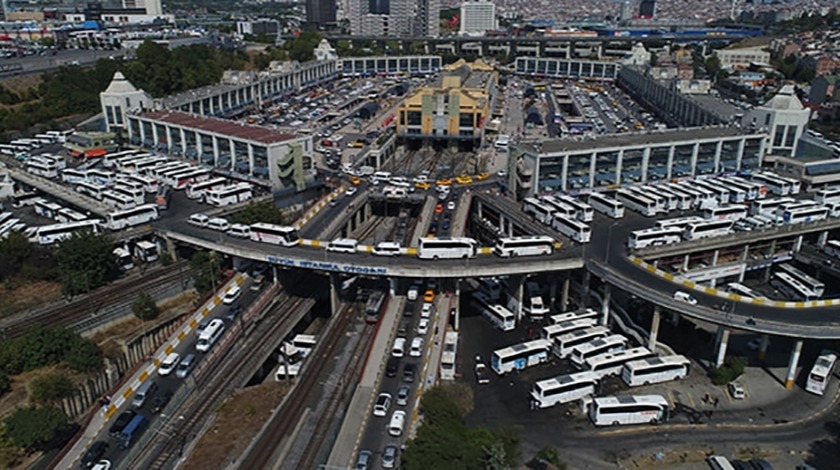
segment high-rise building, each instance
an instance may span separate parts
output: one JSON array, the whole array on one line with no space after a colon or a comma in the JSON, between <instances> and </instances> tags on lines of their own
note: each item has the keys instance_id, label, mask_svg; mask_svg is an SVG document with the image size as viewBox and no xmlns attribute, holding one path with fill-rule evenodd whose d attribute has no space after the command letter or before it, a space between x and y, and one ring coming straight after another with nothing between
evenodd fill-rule
<instances>
[{"instance_id":1,"label":"high-rise building","mask_svg":"<svg viewBox=\"0 0 840 470\"><path fill-rule=\"evenodd\" d=\"M653 18L655 15L655 0L641 0L639 8L639 16L642 18Z\"/></svg>"},{"instance_id":2,"label":"high-rise building","mask_svg":"<svg viewBox=\"0 0 840 470\"><path fill-rule=\"evenodd\" d=\"M380 15L388 15L390 12L390 0L369 0L368 5L368 13Z\"/></svg>"},{"instance_id":3,"label":"high-rise building","mask_svg":"<svg viewBox=\"0 0 840 470\"><path fill-rule=\"evenodd\" d=\"M128 9L140 9L145 10L147 15L153 16L162 14L161 0L123 0L122 3L123 8Z\"/></svg>"},{"instance_id":4,"label":"high-rise building","mask_svg":"<svg viewBox=\"0 0 840 470\"><path fill-rule=\"evenodd\" d=\"M415 35L415 21L417 13L416 8L416 0L391 0L389 8L390 11L388 23L388 34L392 36L401 37L411 37Z\"/></svg>"},{"instance_id":5,"label":"high-rise building","mask_svg":"<svg viewBox=\"0 0 840 470\"><path fill-rule=\"evenodd\" d=\"M440 0L417 0L416 16L414 36L421 37L438 37L440 30Z\"/></svg>"},{"instance_id":6,"label":"high-rise building","mask_svg":"<svg viewBox=\"0 0 840 470\"><path fill-rule=\"evenodd\" d=\"M337 22L336 15L337 9L336 0L306 0L306 20L307 26L311 29L322 29L335 26Z\"/></svg>"},{"instance_id":7,"label":"high-rise building","mask_svg":"<svg viewBox=\"0 0 840 470\"><path fill-rule=\"evenodd\" d=\"M487 0L478 0L474 1L466 1L461 5L460 14L460 26L459 33L463 35L476 34L482 34L489 30L493 30L497 29L497 24L495 14L495 4Z\"/></svg>"},{"instance_id":8,"label":"high-rise building","mask_svg":"<svg viewBox=\"0 0 840 470\"><path fill-rule=\"evenodd\" d=\"M626 0L621 3L619 19L621 22L625 22L631 19L632 15L631 5L629 1Z\"/></svg>"}]
</instances>

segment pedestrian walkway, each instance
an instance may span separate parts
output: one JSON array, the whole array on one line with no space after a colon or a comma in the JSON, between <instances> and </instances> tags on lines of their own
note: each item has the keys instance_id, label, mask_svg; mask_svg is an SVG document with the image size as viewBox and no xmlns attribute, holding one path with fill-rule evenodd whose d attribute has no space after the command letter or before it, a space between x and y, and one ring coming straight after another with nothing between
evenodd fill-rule
<instances>
[{"instance_id":1,"label":"pedestrian walkway","mask_svg":"<svg viewBox=\"0 0 840 470\"><path fill-rule=\"evenodd\" d=\"M103 406L100 411L91 416L82 435L60 461L56 468L70 469L76 467L76 463L87 449L97 438L113 416L131 399L140 385L154 375L157 368L166 356L174 350L198 325L201 320L210 314L214 307L222 303L222 295L233 285L241 285L245 279L244 274L238 274L222 287L215 296L210 299L193 313L189 321L176 331L171 338L158 348L147 363L141 365L134 375L127 379L113 395L115 397L102 402Z\"/></svg>"}]
</instances>

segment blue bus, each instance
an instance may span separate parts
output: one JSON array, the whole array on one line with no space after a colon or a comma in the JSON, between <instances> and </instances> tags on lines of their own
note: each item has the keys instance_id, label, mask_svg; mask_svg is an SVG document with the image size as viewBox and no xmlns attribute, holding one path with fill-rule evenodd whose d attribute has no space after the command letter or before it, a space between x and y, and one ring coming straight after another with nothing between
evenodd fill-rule
<instances>
[{"instance_id":1,"label":"blue bus","mask_svg":"<svg viewBox=\"0 0 840 470\"><path fill-rule=\"evenodd\" d=\"M124 449L128 449L145 428L147 421L145 417L139 414L133 418L120 434L119 448Z\"/></svg>"}]
</instances>

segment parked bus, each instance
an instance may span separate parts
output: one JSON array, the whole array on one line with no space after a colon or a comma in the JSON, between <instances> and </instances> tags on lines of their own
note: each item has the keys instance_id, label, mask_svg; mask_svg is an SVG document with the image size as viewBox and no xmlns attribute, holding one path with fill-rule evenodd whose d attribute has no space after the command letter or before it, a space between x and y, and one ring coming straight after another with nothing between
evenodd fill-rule
<instances>
[{"instance_id":1,"label":"parked bus","mask_svg":"<svg viewBox=\"0 0 840 470\"><path fill-rule=\"evenodd\" d=\"M840 186L831 186L818 190L813 199L819 204L823 204L834 203L840 202Z\"/></svg>"},{"instance_id":2,"label":"parked bus","mask_svg":"<svg viewBox=\"0 0 840 470\"><path fill-rule=\"evenodd\" d=\"M810 290L820 297L825 294L825 284L821 281L796 268L790 264L783 263L777 265L777 268L785 272L801 283L806 288Z\"/></svg>"},{"instance_id":3,"label":"parked bus","mask_svg":"<svg viewBox=\"0 0 840 470\"><path fill-rule=\"evenodd\" d=\"M777 219L781 219L786 211L791 212L810 208L817 207L816 201L808 200L797 200L792 202L780 205L776 210L775 215Z\"/></svg>"},{"instance_id":4,"label":"parked bus","mask_svg":"<svg viewBox=\"0 0 840 470\"><path fill-rule=\"evenodd\" d=\"M132 182L122 180L118 180L110 189L110 191L120 194L131 199L135 205L139 205L145 203L145 191L138 185Z\"/></svg>"},{"instance_id":5,"label":"parked bus","mask_svg":"<svg viewBox=\"0 0 840 470\"><path fill-rule=\"evenodd\" d=\"M171 175L167 178L172 187L177 190L184 189L193 185L199 183L209 180L212 176L212 170L197 168L186 172Z\"/></svg>"},{"instance_id":6,"label":"parked bus","mask_svg":"<svg viewBox=\"0 0 840 470\"><path fill-rule=\"evenodd\" d=\"M106 186L86 181L82 181L77 183L75 187L76 191L82 194L85 194L97 200L102 200L103 194L106 190Z\"/></svg>"},{"instance_id":7,"label":"parked bus","mask_svg":"<svg viewBox=\"0 0 840 470\"><path fill-rule=\"evenodd\" d=\"M109 167L120 172L127 172L133 170L135 162L141 161L151 156L150 154L142 153L136 153L132 154L113 159L113 164Z\"/></svg>"},{"instance_id":8,"label":"parked bus","mask_svg":"<svg viewBox=\"0 0 840 470\"><path fill-rule=\"evenodd\" d=\"M577 319L590 318L597 320L600 314L595 310L591 308L587 308L587 309L575 311L566 312L550 316L549 319L551 324L556 324Z\"/></svg>"},{"instance_id":9,"label":"parked bus","mask_svg":"<svg viewBox=\"0 0 840 470\"><path fill-rule=\"evenodd\" d=\"M680 201L677 196L669 192L661 191L658 186L638 186L630 188L638 190L636 191L641 194L662 202L661 208L663 212L667 212L679 209Z\"/></svg>"},{"instance_id":10,"label":"parked bus","mask_svg":"<svg viewBox=\"0 0 840 470\"><path fill-rule=\"evenodd\" d=\"M82 170L74 169L70 168L68 169L61 170L60 174L62 182L69 184L75 184L81 181L87 181L87 172Z\"/></svg>"},{"instance_id":11,"label":"parked bus","mask_svg":"<svg viewBox=\"0 0 840 470\"><path fill-rule=\"evenodd\" d=\"M682 241L682 230L678 228L652 228L632 231L628 241L628 247L631 249L640 249L652 246L657 246L675 243Z\"/></svg>"},{"instance_id":12,"label":"parked bus","mask_svg":"<svg viewBox=\"0 0 840 470\"><path fill-rule=\"evenodd\" d=\"M828 240L822 249L824 253L828 256L840 259L840 241L836 240Z\"/></svg>"},{"instance_id":13,"label":"parked bus","mask_svg":"<svg viewBox=\"0 0 840 470\"><path fill-rule=\"evenodd\" d=\"M555 198L574 209L576 214L576 218L582 222L590 222L593 220L594 214L592 206L568 195L557 195Z\"/></svg>"},{"instance_id":14,"label":"parked bus","mask_svg":"<svg viewBox=\"0 0 840 470\"><path fill-rule=\"evenodd\" d=\"M809 373L806 385L806 391L821 396L823 395L833 372L834 367L837 360L837 353L833 351L824 349L816 360L814 365Z\"/></svg>"},{"instance_id":15,"label":"parked bus","mask_svg":"<svg viewBox=\"0 0 840 470\"><path fill-rule=\"evenodd\" d=\"M737 177L731 177L727 178L723 178L722 181L731 186L742 190L745 192L747 200L752 201L765 198L767 192L765 187L758 182L750 181Z\"/></svg>"},{"instance_id":16,"label":"parked bus","mask_svg":"<svg viewBox=\"0 0 840 470\"><path fill-rule=\"evenodd\" d=\"M583 362L582 369L592 371L598 374L601 378L609 376L617 376L620 374L624 364L630 361L641 359L654 355L647 347L637 347L635 348L627 349L612 353L603 354L589 357ZM575 355L574 350L572 354L573 362Z\"/></svg>"},{"instance_id":17,"label":"parked bus","mask_svg":"<svg viewBox=\"0 0 840 470\"><path fill-rule=\"evenodd\" d=\"M793 198L773 198L755 201L751 204L750 213L753 215L763 215L775 218L778 209L784 205L796 202Z\"/></svg>"},{"instance_id":18,"label":"parked bus","mask_svg":"<svg viewBox=\"0 0 840 470\"><path fill-rule=\"evenodd\" d=\"M109 168L116 167L119 159L130 156L138 155L142 151L134 149L122 151L109 153L104 156L101 160L103 167Z\"/></svg>"},{"instance_id":19,"label":"parked bus","mask_svg":"<svg viewBox=\"0 0 840 470\"><path fill-rule=\"evenodd\" d=\"M493 249L493 253L500 257L506 258L507 257L530 256L549 255L553 252L555 240L547 236L521 236L519 237L501 238L497 239Z\"/></svg>"},{"instance_id":20,"label":"parked bus","mask_svg":"<svg viewBox=\"0 0 840 470\"><path fill-rule=\"evenodd\" d=\"M247 183L241 183L219 189L206 191L205 200L208 204L220 207L243 202L251 199L253 195L251 185Z\"/></svg>"},{"instance_id":21,"label":"parked bus","mask_svg":"<svg viewBox=\"0 0 840 470\"><path fill-rule=\"evenodd\" d=\"M616 193L616 199L622 203L628 208L647 216L652 216L656 215L658 211L656 202L648 198L626 190L618 190Z\"/></svg>"},{"instance_id":22,"label":"parked bus","mask_svg":"<svg viewBox=\"0 0 840 470\"><path fill-rule=\"evenodd\" d=\"M541 223L548 225L550 224L555 214L556 210L552 207L535 198L525 198L523 202L523 212L532 216Z\"/></svg>"},{"instance_id":23,"label":"parked bus","mask_svg":"<svg viewBox=\"0 0 840 470\"><path fill-rule=\"evenodd\" d=\"M447 237L443 238L420 238L417 255L421 259L465 259L474 258L477 254L478 243L473 238L459 237Z\"/></svg>"},{"instance_id":24,"label":"parked bus","mask_svg":"<svg viewBox=\"0 0 840 470\"><path fill-rule=\"evenodd\" d=\"M157 192L155 196L155 203L160 210L167 210L171 201L172 191L170 187L165 185L161 185L163 186L159 186Z\"/></svg>"},{"instance_id":25,"label":"parked bus","mask_svg":"<svg viewBox=\"0 0 840 470\"><path fill-rule=\"evenodd\" d=\"M179 161L169 161L164 163L160 163L154 166L147 168L144 174L157 180L161 183L163 183L165 178L168 174L182 172L195 167L185 162Z\"/></svg>"},{"instance_id":26,"label":"parked bus","mask_svg":"<svg viewBox=\"0 0 840 470\"><path fill-rule=\"evenodd\" d=\"M86 221L49 225L34 228L30 242L34 243L38 243L42 245L49 245L68 238L77 232L88 230L98 234L100 231L99 221L95 220L86 220Z\"/></svg>"},{"instance_id":27,"label":"parked bus","mask_svg":"<svg viewBox=\"0 0 840 470\"><path fill-rule=\"evenodd\" d=\"M701 217L695 216L690 216L686 217L682 217L658 220L655 225L655 228L661 228L659 229L675 227L684 230L689 224L693 223L702 222L706 220Z\"/></svg>"},{"instance_id":28,"label":"parked bus","mask_svg":"<svg viewBox=\"0 0 840 470\"><path fill-rule=\"evenodd\" d=\"M606 215L612 218L619 219L624 217L624 204L617 200L608 197L599 193L591 193L588 198L588 204L592 206L593 209Z\"/></svg>"},{"instance_id":29,"label":"parked bus","mask_svg":"<svg viewBox=\"0 0 840 470\"><path fill-rule=\"evenodd\" d=\"M102 201L106 204L119 210L129 209L138 206L134 198L113 190L106 190L102 192Z\"/></svg>"},{"instance_id":30,"label":"parked bus","mask_svg":"<svg viewBox=\"0 0 840 470\"><path fill-rule=\"evenodd\" d=\"M751 180L763 184L770 193L780 196L785 196L797 194L792 192L792 185L789 181L781 179L769 173L755 173L750 176Z\"/></svg>"},{"instance_id":31,"label":"parked bus","mask_svg":"<svg viewBox=\"0 0 840 470\"><path fill-rule=\"evenodd\" d=\"M444 336L444 343L441 355L440 376L441 380L455 380L456 374L456 361L458 341L458 331L447 331Z\"/></svg>"},{"instance_id":32,"label":"parked bus","mask_svg":"<svg viewBox=\"0 0 840 470\"><path fill-rule=\"evenodd\" d=\"M729 283L726 288L727 292L733 293L744 297L762 299L766 299L766 297L742 284L738 283Z\"/></svg>"},{"instance_id":33,"label":"parked bus","mask_svg":"<svg viewBox=\"0 0 840 470\"><path fill-rule=\"evenodd\" d=\"M44 199L35 202L34 206L34 210L37 215L47 218L55 220L59 212L64 207L59 204L54 202L50 202Z\"/></svg>"},{"instance_id":34,"label":"parked bus","mask_svg":"<svg viewBox=\"0 0 840 470\"><path fill-rule=\"evenodd\" d=\"M60 209L54 219L60 223L80 222L89 219L86 215L69 208Z\"/></svg>"},{"instance_id":35,"label":"parked bus","mask_svg":"<svg viewBox=\"0 0 840 470\"><path fill-rule=\"evenodd\" d=\"M748 216L748 208L744 205L734 205L719 206L714 208L706 209L704 212L704 218L710 220L727 220L736 221Z\"/></svg>"},{"instance_id":36,"label":"parked bus","mask_svg":"<svg viewBox=\"0 0 840 470\"><path fill-rule=\"evenodd\" d=\"M652 201L654 203L655 213L667 213L670 209L670 204L669 200L662 196L646 190L646 188L639 186L631 186L621 189L633 195Z\"/></svg>"},{"instance_id":37,"label":"parked bus","mask_svg":"<svg viewBox=\"0 0 840 470\"><path fill-rule=\"evenodd\" d=\"M775 272L770 282L771 285L792 300L803 301L819 300L819 296L814 292L807 288L800 282L785 272Z\"/></svg>"},{"instance_id":38,"label":"parked bus","mask_svg":"<svg viewBox=\"0 0 840 470\"><path fill-rule=\"evenodd\" d=\"M716 194L704 187L694 185L689 182L684 182L673 185L675 188L690 195L694 198L694 207L701 210L718 206L719 204Z\"/></svg>"},{"instance_id":39,"label":"parked bus","mask_svg":"<svg viewBox=\"0 0 840 470\"><path fill-rule=\"evenodd\" d=\"M674 190L669 185L659 185L651 188L668 197L676 200L676 208L680 210L691 210L693 206L693 198L686 193Z\"/></svg>"},{"instance_id":40,"label":"parked bus","mask_svg":"<svg viewBox=\"0 0 840 470\"><path fill-rule=\"evenodd\" d=\"M496 304L486 295L481 292L473 292L473 300L476 307L480 310L482 315L496 327L503 331L510 331L516 328L516 316L502 305Z\"/></svg>"},{"instance_id":41,"label":"parked bus","mask_svg":"<svg viewBox=\"0 0 840 470\"><path fill-rule=\"evenodd\" d=\"M587 396L594 395L599 389L599 381L597 376L589 372L578 372L536 382L532 388L530 394L531 398L540 409L547 408L557 405L575 401Z\"/></svg>"},{"instance_id":42,"label":"parked bus","mask_svg":"<svg viewBox=\"0 0 840 470\"><path fill-rule=\"evenodd\" d=\"M198 199L203 199L205 194L207 191L216 190L226 186L227 180L224 178L218 177L220 178L214 178L207 181L197 183L187 186L186 193L187 198L195 200Z\"/></svg>"},{"instance_id":43,"label":"parked bus","mask_svg":"<svg viewBox=\"0 0 840 470\"><path fill-rule=\"evenodd\" d=\"M255 223L250 226L251 232L250 239L257 242L267 243L289 247L296 246L300 243L300 238L298 230L294 227L290 226L282 226L265 223Z\"/></svg>"},{"instance_id":44,"label":"parked bus","mask_svg":"<svg viewBox=\"0 0 840 470\"><path fill-rule=\"evenodd\" d=\"M572 331L555 337L553 340L552 352L560 359L564 359L569 356L575 347L592 341L595 339L604 337L610 334L610 330L606 327L600 325L584 329Z\"/></svg>"},{"instance_id":45,"label":"parked bus","mask_svg":"<svg viewBox=\"0 0 840 470\"><path fill-rule=\"evenodd\" d=\"M157 207L153 204L147 204L124 210L119 210L108 214L107 219L107 227L114 231L149 223L159 218L159 213Z\"/></svg>"},{"instance_id":46,"label":"parked bus","mask_svg":"<svg viewBox=\"0 0 840 470\"><path fill-rule=\"evenodd\" d=\"M729 198L728 202L735 204L741 204L745 203L749 200L748 195L748 191L740 187L733 184L727 180L723 179L709 180L712 181L717 185L728 190L729 192Z\"/></svg>"},{"instance_id":47,"label":"parked bus","mask_svg":"<svg viewBox=\"0 0 840 470\"><path fill-rule=\"evenodd\" d=\"M46 134L51 136L55 138L57 142L61 142L62 143L66 142L66 138L75 133L74 128L69 130L55 130L47 131Z\"/></svg>"},{"instance_id":48,"label":"parked bus","mask_svg":"<svg viewBox=\"0 0 840 470\"><path fill-rule=\"evenodd\" d=\"M615 353L622 351L627 347L627 338L619 334L612 334L583 343L573 347L569 353L570 362L578 368L582 370L588 359L603 355Z\"/></svg>"},{"instance_id":49,"label":"parked bus","mask_svg":"<svg viewBox=\"0 0 840 470\"><path fill-rule=\"evenodd\" d=\"M683 236L685 240L692 240L716 237L726 235L733 233L733 228L734 222L731 220L706 220L704 221L690 224L684 229Z\"/></svg>"},{"instance_id":50,"label":"parked bus","mask_svg":"<svg viewBox=\"0 0 840 470\"><path fill-rule=\"evenodd\" d=\"M132 172L137 173L143 174L150 169L159 167L162 164L166 163L170 161L167 157L150 157L140 160L134 162Z\"/></svg>"},{"instance_id":51,"label":"parked bus","mask_svg":"<svg viewBox=\"0 0 840 470\"><path fill-rule=\"evenodd\" d=\"M503 375L511 372L515 370L524 370L525 368L542 364L548 361L548 352L552 343L545 339L539 339L517 344L493 351L491 359L491 368L499 375Z\"/></svg>"},{"instance_id":52,"label":"parked bus","mask_svg":"<svg viewBox=\"0 0 840 470\"><path fill-rule=\"evenodd\" d=\"M668 381L681 379L687 377L690 371L690 361L685 357L681 355L669 355L671 356L653 357L629 362L625 364L622 372L622 379L630 387L660 383Z\"/></svg>"},{"instance_id":53,"label":"parked bus","mask_svg":"<svg viewBox=\"0 0 840 470\"><path fill-rule=\"evenodd\" d=\"M815 222L828 219L829 214L829 208L822 206L815 206L792 210L785 210L782 216L783 221L788 224L807 223Z\"/></svg>"},{"instance_id":54,"label":"parked bus","mask_svg":"<svg viewBox=\"0 0 840 470\"><path fill-rule=\"evenodd\" d=\"M138 174L129 174L122 177L123 180L131 182L138 186L147 193L153 194L157 192L159 186L158 181L151 177L145 176Z\"/></svg>"},{"instance_id":55,"label":"parked bus","mask_svg":"<svg viewBox=\"0 0 840 470\"><path fill-rule=\"evenodd\" d=\"M714 194L719 204L725 205L731 202L731 192L729 188L712 180L694 180L692 183L693 187L704 188Z\"/></svg>"},{"instance_id":56,"label":"parked bus","mask_svg":"<svg viewBox=\"0 0 840 470\"><path fill-rule=\"evenodd\" d=\"M640 396L614 396L594 398L589 409L589 417L595 426L611 426L629 424L655 424L669 420L670 410L668 401L660 395L642 395Z\"/></svg>"},{"instance_id":57,"label":"parked bus","mask_svg":"<svg viewBox=\"0 0 840 470\"><path fill-rule=\"evenodd\" d=\"M102 170L95 168L93 168L86 171L86 180L91 183L94 183L99 185L108 186L112 185L115 181L116 177L115 173L108 171Z\"/></svg>"},{"instance_id":58,"label":"parked bus","mask_svg":"<svg viewBox=\"0 0 840 470\"><path fill-rule=\"evenodd\" d=\"M541 337L548 340L553 340L557 337L578 330L594 327L597 323L597 318L593 317L588 317L586 318L577 318L544 326L541 331Z\"/></svg>"},{"instance_id":59,"label":"parked bus","mask_svg":"<svg viewBox=\"0 0 840 470\"><path fill-rule=\"evenodd\" d=\"M57 178L59 169L57 165L44 159L37 157L31 157L25 161L24 166L25 170L30 174L50 179Z\"/></svg>"},{"instance_id":60,"label":"parked bus","mask_svg":"<svg viewBox=\"0 0 840 470\"><path fill-rule=\"evenodd\" d=\"M571 239L580 243L589 243L591 239L591 228L586 224L568 216L558 215L552 219L551 227L555 230L563 234Z\"/></svg>"}]
</instances>

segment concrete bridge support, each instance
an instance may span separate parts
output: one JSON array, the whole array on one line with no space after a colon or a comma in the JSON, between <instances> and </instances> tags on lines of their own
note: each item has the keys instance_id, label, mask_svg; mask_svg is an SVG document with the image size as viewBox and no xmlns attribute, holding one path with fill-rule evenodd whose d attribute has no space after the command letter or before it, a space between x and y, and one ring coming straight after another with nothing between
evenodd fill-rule
<instances>
[{"instance_id":1,"label":"concrete bridge support","mask_svg":"<svg viewBox=\"0 0 840 470\"><path fill-rule=\"evenodd\" d=\"M340 276L336 273L330 273L329 277L330 283L330 298L331 316L337 313L340 307L341 302L339 296L340 287L341 281Z\"/></svg>"},{"instance_id":2,"label":"concrete bridge support","mask_svg":"<svg viewBox=\"0 0 840 470\"><path fill-rule=\"evenodd\" d=\"M726 326L720 325L718 329L716 344L717 350L716 357L714 365L715 368L719 368L723 365L726 354L730 332L730 331Z\"/></svg>"},{"instance_id":3,"label":"concrete bridge support","mask_svg":"<svg viewBox=\"0 0 840 470\"><path fill-rule=\"evenodd\" d=\"M609 326L610 303L611 299L611 284L605 284L604 289L603 302L601 308L601 325L605 326Z\"/></svg>"},{"instance_id":4,"label":"concrete bridge support","mask_svg":"<svg viewBox=\"0 0 840 470\"><path fill-rule=\"evenodd\" d=\"M523 304L524 292L525 276L519 275L514 276L510 276L509 279L511 290L515 296L517 303L517 307L515 312L512 312L516 315L517 321L521 321L523 314Z\"/></svg>"},{"instance_id":5,"label":"concrete bridge support","mask_svg":"<svg viewBox=\"0 0 840 470\"><path fill-rule=\"evenodd\" d=\"M758 353L758 357L759 361L764 362L766 355L767 349L769 345L769 336L768 334L761 335L761 339Z\"/></svg>"},{"instance_id":6,"label":"concrete bridge support","mask_svg":"<svg viewBox=\"0 0 840 470\"><path fill-rule=\"evenodd\" d=\"M790 356L786 378L785 383L785 389L792 389L794 384L795 376L801 351L803 344L803 340L798 340L795 344Z\"/></svg>"},{"instance_id":7,"label":"concrete bridge support","mask_svg":"<svg viewBox=\"0 0 840 470\"><path fill-rule=\"evenodd\" d=\"M802 235L798 235L800 236L797 236L794 243L793 250L794 252L798 252L802 250L801 249L804 237Z\"/></svg>"},{"instance_id":8,"label":"concrete bridge support","mask_svg":"<svg viewBox=\"0 0 840 470\"><path fill-rule=\"evenodd\" d=\"M173 262L178 260L176 247L174 241L169 237L165 236L163 237L165 244L165 250L170 256Z\"/></svg>"},{"instance_id":9,"label":"concrete bridge support","mask_svg":"<svg viewBox=\"0 0 840 470\"><path fill-rule=\"evenodd\" d=\"M461 279L459 278L455 280L455 300L454 307L452 310L452 314L454 315L453 322L453 326L455 331L459 331L460 323L460 307L461 284Z\"/></svg>"},{"instance_id":10,"label":"concrete bridge support","mask_svg":"<svg viewBox=\"0 0 840 470\"><path fill-rule=\"evenodd\" d=\"M661 310L659 306L655 304L654 308L649 337L649 341L648 348L652 351L656 352L656 345L657 339L661 316Z\"/></svg>"},{"instance_id":11,"label":"concrete bridge support","mask_svg":"<svg viewBox=\"0 0 840 470\"><path fill-rule=\"evenodd\" d=\"M569 295L571 280L569 273L567 272L564 279L561 294L561 310L565 312L568 308L569 300Z\"/></svg>"},{"instance_id":12,"label":"concrete bridge support","mask_svg":"<svg viewBox=\"0 0 840 470\"><path fill-rule=\"evenodd\" d=\"M397 284L397 278L389 278L389 294L391 298L392 298L396 296Z\"/></svg>"},{"instance_id":13,"label":"concrete bridge support","mask_svg":"<svg viewBox=\"0 0 840 470\"><path fill-rule=\"evenodd\" d=\"M828 231L824 231L819 234L818 239L818 247L822 249L825 245L828 240Z\"/></svg>"},{"instance_id":14,"label":"concrete bridge support","mask_svg":"<svg viewBox=\"0 0 840 470\"><path fill-rule=\"evenodd\" d=\"M584 270L583 280L582 290L583 288L582 297L580 303L580 307L583 308L587 307L589 304L590 291L591 275L588 270Z\"/></svg>"}]
</instances>

